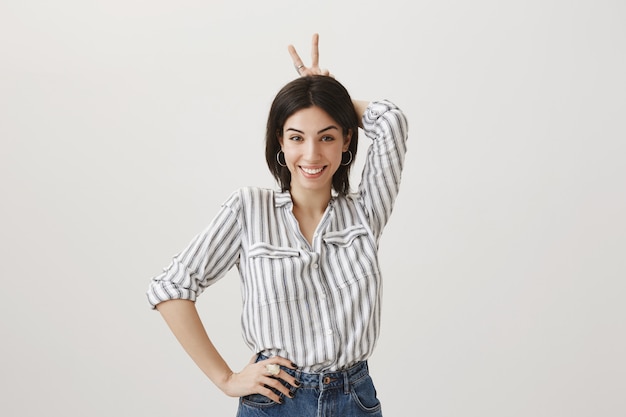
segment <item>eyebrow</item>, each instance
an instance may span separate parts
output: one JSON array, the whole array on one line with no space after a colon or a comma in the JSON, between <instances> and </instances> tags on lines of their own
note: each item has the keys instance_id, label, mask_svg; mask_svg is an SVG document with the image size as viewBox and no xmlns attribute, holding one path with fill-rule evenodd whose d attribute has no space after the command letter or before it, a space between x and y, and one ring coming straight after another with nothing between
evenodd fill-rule
<instances>
[{"instance_id":1,"label":"eyebrow","mask_svg":"<svg viewBox=\"0 0 626 417\"><path fill-rule=\"evenodd\" d=\"M332 129L334 129L339 130L337 126L333 125L331 125L317 132L317 134L320 134ZM300 130L293 128L288 128L284 130L287 131L294 131L301 134L304 134L304 132Z\"/></svg>"}]
</instances>

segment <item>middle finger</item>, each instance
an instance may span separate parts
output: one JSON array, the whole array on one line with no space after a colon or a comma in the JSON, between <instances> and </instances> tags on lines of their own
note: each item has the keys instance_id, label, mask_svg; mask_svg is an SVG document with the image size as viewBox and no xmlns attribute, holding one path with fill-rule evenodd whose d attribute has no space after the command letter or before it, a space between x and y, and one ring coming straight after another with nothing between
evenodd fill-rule
<instances>
[{"instance_id":1,"label":"middle finger","mask_svg":"<svg viewBox=\"0 0 626 417\"><path fill-rule=\"evenodd\" d=\"M284 381L290 385L294 387L298 387L301 385L299 381L293 376L287 372L281 369L276 378L278 378Z\"/></svg>"},{"instance_id":2,"label":"middle finger","mask_svg":"<svg viewBox=\"0 0 626 417\"><path fill-rule=\"evenodd\" d=\"M319 43L319 34L315 33L312 38L311 55L312 61L311 66L314 67L318 67L319 65L319 49L318 45Z\"/></svg>"},{"instance_id":3,"label":"middle finger","mask_svg":"<svg viewBox=\"0 0 626 417\"><path fill-rule=\"evenodd\" d=\"M294 394L292 393L291 389L284 384L278 377L268 377L268 379L264 381L264 385L277 391L281 393L287 397L292 398ZM291 385L295 387L292 383ZM284 381L287 382L289 381Z\"/></svg>"}]
</instances>

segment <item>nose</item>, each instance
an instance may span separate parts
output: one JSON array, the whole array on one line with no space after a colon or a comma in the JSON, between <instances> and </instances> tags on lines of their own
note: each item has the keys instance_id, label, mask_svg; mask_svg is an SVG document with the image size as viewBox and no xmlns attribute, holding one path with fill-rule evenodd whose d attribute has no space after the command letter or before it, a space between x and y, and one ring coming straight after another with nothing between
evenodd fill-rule
<instances>
[{"instance_id":1,"label":"nose","mask_svg":"<svg viewBox=\"0 0 626 417\"><path fill-rule=\"evenodd\" d=\"M318 141L316 140L307 140L306 143L305 147L306 147L304 155L309 162L313 162L317 160L319 158L320 152L320 145Z\"/></svg>"}]
</instances>

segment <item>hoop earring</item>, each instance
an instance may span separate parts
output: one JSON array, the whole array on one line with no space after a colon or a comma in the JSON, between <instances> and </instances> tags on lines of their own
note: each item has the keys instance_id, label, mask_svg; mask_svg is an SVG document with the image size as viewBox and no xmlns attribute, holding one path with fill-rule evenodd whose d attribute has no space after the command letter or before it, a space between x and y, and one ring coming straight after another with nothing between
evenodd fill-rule
<instances>
[{"instance_id":1,"label":"hoop earring","mask_svg":"<svg viewBox=\"0 0 626 417\"><path fill-rule=\"evenodd\" d=\"M283 161L284 159L284 152L282 150L278 150L280 151L276 154L276 159L278 164L282 167L287 167L286 161L285 159L285 163L282 163L280 159L281 152L283 155Z\"/></svg>"},{"instance_id":2,"label":"hoop earring","mask_svg":"<svg viewBox=\"0 0 626 417\"><path fill-rule=\"evenodd\" d=\"M341 164L341 166L346 166L350 165L353 159L353 155L351 151L349 149L348 151L343 153L344 154L349 153L349 159L348 161L344 163L343 161ZM343 160L343 155L342 157L342 162Z\"/></svg>"}]
</instances>

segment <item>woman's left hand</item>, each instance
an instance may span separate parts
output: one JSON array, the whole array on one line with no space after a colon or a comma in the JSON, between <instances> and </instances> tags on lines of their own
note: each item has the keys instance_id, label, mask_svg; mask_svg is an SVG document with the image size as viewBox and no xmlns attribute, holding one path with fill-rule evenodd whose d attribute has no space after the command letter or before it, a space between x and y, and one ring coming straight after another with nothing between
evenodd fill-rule
<instances>
[{"instance_id":1,"label":"woman's left hand","mask_svg":"<svg viewBox=\"0 0 626 417\"><path fill-rule=\"evenodd\" d=\"M316 75L333 76L327 69L321 69L319 66L319 50L318 46L319 36L316 32L312 38L312 44L311 57L312 61L310 67L305 66L302 60L296 51L295 47L292 45L288 45L288 50L291 56L295 68L300 76Z\"/></svg>"}]
</instances>

